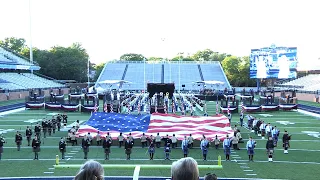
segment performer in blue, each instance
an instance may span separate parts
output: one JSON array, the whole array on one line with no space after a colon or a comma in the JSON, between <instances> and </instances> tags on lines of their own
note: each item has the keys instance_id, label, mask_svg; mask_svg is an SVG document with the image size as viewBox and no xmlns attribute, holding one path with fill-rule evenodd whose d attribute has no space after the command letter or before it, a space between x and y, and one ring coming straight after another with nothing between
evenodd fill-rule
<instances>
[{"instance_id":1,"label":"performer in blue","mask_svg":"<svg viewBox=\"0 0 320 180\"><path fill-rule=\"evenodd\" d=\"M242 111L240 114L240 125L242 128L243 124L244 115ZM249 124L248 125L249 127Z\"/></svg>"},{"instance_id":2,"label":"performer in blue","mask_svg":"<svg viewBox=\"0 0 320 180\"><path fill-rule=\"evenodd\" d=\"M249 140L247 143L246 148L248 152L249 160L249 161L253 161L254 149L256 145L256 143L252 138L251 136Z\"/></svg>"},{"instance_id":3,"label":"performer in blue","mask_svg":"<svg viewBox=\"0 0 320 180\"><path fill-rule=\"evenodd\" d=\"M231 151L230 153L231 149L230 151L231 139L230 141L228 134L227 136L224 140L223 142L223 146L224 152L226 156L226 161L229 160L230 162L230 155Z\"/></svg>"},{"instance_id":4,"label":"performer in blue","mask_svg":"<svg viewBox=\"0 0 320 180\"><path fill-rule=\"evenodd\" d=\"M206 161L208 151L209 143L205 136L203 134L203 138L200 144L200 147L202 151L203 156L203 160Z\"/></svg>"},{"instance_id":5,"label":"performer in blue","mask_svg":"<svg viewBox=\"0 0 320 180\"><path fill-rule=\"evenodd\" d=\"M187 136L184 136L184 140L182 142L181 147L185 158L186 157L188 156L188 147L189 141L187 140Z\"/></svg>"},{"instance_id":6,"label":"performer in blue","mask_svg":"<svg viewBox=\"0 0 320 180\"><path fill-rule=\"evenodd\" d=\"M274 126L271 132L273 141L275 147L277 147L277 144L280 131L278 130L276 126Z\"/></svg>"},{"instance_id":7,"label":"performer in blue","mask_svg":"<svg viewBox=\"0 0 320 180\"><path fill-rule=\"evenodd\" d=\"M167 143L164 148L165 156L165 160L170 160L170 151L171 153L170 143Z\"/></svg>"}]
</instances>

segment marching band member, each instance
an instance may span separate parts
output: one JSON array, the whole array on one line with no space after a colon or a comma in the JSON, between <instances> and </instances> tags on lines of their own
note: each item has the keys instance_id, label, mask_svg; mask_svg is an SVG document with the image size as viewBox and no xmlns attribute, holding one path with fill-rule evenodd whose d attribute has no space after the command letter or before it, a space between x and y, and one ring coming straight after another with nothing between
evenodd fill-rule
<instances>
[{"instance_id":1,"label":"marching band member","mask_svg":"<svg viewBox=\"0 0 320 180\"><path fill-rule=\"evenodd\" d=\"M268 137L268 140L266 144L266 148L268 157L268 161L271 162L273 161L272 156L273 158L274 148L274 144L273 139L272 137Z\"/></svg>"},{"instance_id":2,"label":"marching band member","mask_svg":"<svg viewBox=\"0 0 320 180\"><path fill-rule=\"evenodd\" d=\"M284 150L284 154L288 154L288 150L290 146L289 140L290 141L291 140L291 136L289 136L287 131L285 129L284 134L282 138L283 146Z\"/></svg>"},{"instance_id":3,"label":"marching band member","mask_svg":"<svg viewBox=\"0 0 320 180\"><path fill-rule=\"evenodd\" d=\"M252 138L251 136L249 140L247 143L246 147L248 152L249 160L249 161L253 161L254 149L256 145L256 143Z\"/></svg>"}]
</instances>

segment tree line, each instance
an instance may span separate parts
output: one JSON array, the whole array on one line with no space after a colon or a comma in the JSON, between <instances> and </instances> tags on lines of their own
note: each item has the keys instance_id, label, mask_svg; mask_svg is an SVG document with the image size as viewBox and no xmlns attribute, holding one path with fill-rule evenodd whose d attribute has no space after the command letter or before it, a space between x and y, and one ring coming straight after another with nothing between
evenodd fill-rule
<instances>
[{"instance_id":1,"label":"tree line","mask_svg":"<svg viewBox=\"0 0 320 180\"><path fill-rule=\"evenodd\" d=\"M55 46L44 50L34 47L33 50L33 59L41 68L39 73L60 80L75 80L79 82L87 82L87 64L89 56L80 43L73 43L70 47ZM177 55L171 59L167 59L160 57L151 57L147 58L141 54L130 53L124 54L119 57L119 60L124 61L202 61L219 61L223 68L229 81L232 86L255 86L255 80L249 78L249 72L250 62L248 56L240 57L234 56L230 54L216 52L210 49L206 49L204 50L200 50L190 56L183 53L177 53ZM29 59L30 49L27 47L25 39L10 37L0 41L0 46L8 48L15 53L19 54ZM95 76L90 80L94 81L98 78L105 64L105 63L98 64L98 65L91 63L89 68L95 70Z\"/></svg>"}]
</instances>

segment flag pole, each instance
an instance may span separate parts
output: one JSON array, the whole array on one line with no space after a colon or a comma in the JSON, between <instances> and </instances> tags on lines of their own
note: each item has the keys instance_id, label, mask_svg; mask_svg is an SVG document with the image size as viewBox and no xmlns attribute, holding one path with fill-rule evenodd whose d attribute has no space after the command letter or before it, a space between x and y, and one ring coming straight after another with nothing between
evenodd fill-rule
<instances>
[{"instance_id":1,"label":"flag pole","mask_svg":"<svg viewBox=\"0 0 320 180\"><path fill-rule=\"evenodd\" d=\"M30 45L29 49L30 51L30 58L29 56L31 64L33 64L33 55L32 40L32 28L31 23L32 25L31 20L32 20L31 17L31 0L29 0L29 24L30 42L29 41ZM33 74L33 69L31 69L31 74Z\"/></svg>"}]
</instances>

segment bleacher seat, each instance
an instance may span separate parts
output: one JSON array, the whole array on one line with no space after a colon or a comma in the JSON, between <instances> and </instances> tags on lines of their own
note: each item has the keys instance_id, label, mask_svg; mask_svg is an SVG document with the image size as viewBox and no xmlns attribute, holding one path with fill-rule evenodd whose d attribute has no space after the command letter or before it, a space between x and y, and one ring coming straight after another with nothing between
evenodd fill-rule
<instances>
[{"instance_id":1,"label":"bleacher seat","mask_svg":"<svg viewBox=\"0 0 320 180\"><path fill-rule=\"evenodd\" d=\"M202 80L201 75L199 71L198 64L194 62L183 62L180 64L176 62L172 63L154 62L156 63L148 62L145 65L146 83L161 83L162 77L162 64L164 68L163 77L164 83L170 83L174 82L176 85L176 89L178 89L179 83L179 66L180 66L180 86L185 85L185 87L179 89L192 90L198 90L202 88L194 84L194 82ZM144 82L144 62L110 62L105 65L104 69L99 78L97 82L100 82L106 80L123 80L131 82L133 84L121 86L123 90L143 90L145 85ZM205 64L201 64L200 68L202 72L204 80L211 81L221 81L225 83L224 86L220 86L219 89L221 89L225 87L230 88L230 85L218 61ZM124 74L127 64L128 66L125 77ZM122 79L123 75L125 79Z\"/></svg>"},{"instance_id":2,"label":"bleacher seat","mask_svg":"<svg viewBox=\"0 0 320 180\"><path fill-rule=\"evenodd\" d=\"M7 81L3 83L0 83L0 88L5 89L13 90L16 89L20 89L39 88L44 88L63 87L64 85L47 79L37 76L33 74L27 73L20 73L22 74L16 73L0 73L0 76L2 80Z\"/></svg>"},{"instance_id":3,"label":"bleacher seat","mask_svg":"<svg viewBox=\"0 0 320 180\"><path fill-rule=\"evenodd\" d=\"M305 76L291 81L283 84L281 85L288 86L302 86L304 87L300 90L311 91L315 91L320 90L320 74L312 74Z\"/></svg>"}]
</instances>

